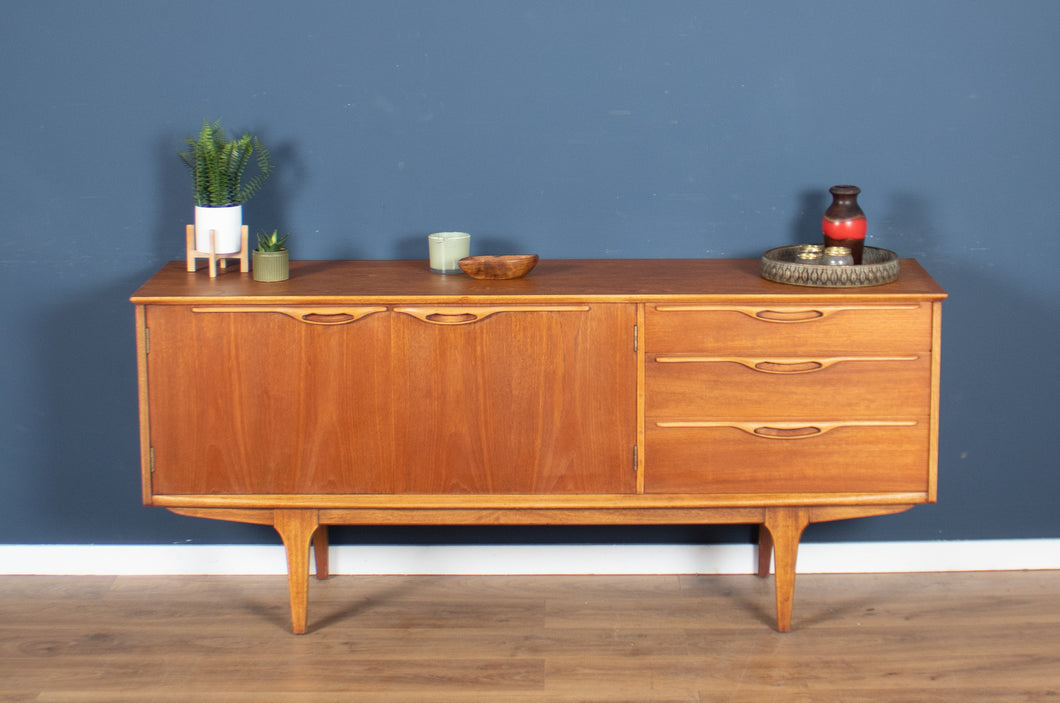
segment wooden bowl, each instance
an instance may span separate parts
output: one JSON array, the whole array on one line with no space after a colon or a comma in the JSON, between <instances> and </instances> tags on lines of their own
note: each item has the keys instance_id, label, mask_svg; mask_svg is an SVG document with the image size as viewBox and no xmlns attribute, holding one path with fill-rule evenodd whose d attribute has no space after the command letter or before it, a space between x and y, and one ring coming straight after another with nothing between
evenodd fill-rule
<instances>
[{"instance_id":1,"label":"wooden bowl","mask_svg":"<svg viewBox=\"0 0 1060 703\"><path fill-rule=\"evenodd\" d=\"M536 265L539 259L537 254L529 255L474 256L461 259L458 264L462 270L472 277L478 279L515 279L527 275Z\"/></svg>"}]
</instances>

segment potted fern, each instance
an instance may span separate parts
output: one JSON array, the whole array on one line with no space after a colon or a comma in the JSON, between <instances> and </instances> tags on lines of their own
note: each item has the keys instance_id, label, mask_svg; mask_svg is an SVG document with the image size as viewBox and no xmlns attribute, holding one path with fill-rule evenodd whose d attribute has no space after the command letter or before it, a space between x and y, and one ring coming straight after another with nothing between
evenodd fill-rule
<instances>
[{"instance_id":1,"label":"potted fern","mask_svg":"<svg viewBox=\"0 0 1060 703\"><path fill-rule=\"evenodd\" d=\"M254 280L265 282L273 282L287 280L289 276L289 253L285 246L287 235L281 235L275 229L270 235L260 231L257 235L258 246L252 252L252 273Z\"/></svg>"},{"instance_id":2,"label":"potted fern","mask_svg":"<svg viewBox=\"0 0 1060 703\"><path fill-rule=\"evenodd\" d=\"M193 173L195 204L195 249L202 252L211 252L210 231L214 232L213 252L221 254L238 252L241 248L242 204L257 193L273 171L270 154L256 137L246 134L236 139L227 138L219 120L212 123L204 121L198 137L186 139L187 150L180 153L180 157ZM248 176L247 170L253 160L257 172L252 176Z\"/></svg>"}]
</instances>

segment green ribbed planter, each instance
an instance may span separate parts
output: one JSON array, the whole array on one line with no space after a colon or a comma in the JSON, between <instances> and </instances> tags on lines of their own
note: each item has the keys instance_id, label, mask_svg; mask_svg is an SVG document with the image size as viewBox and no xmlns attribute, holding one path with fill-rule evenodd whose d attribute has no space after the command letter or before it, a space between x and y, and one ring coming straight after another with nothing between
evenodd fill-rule
<instances>
[{"instance_id":1,"label":"green ribbed planter","mask_svg":"<svg viewBox=\"0 0 1060 703\"><path fill-rule=\"evenodd\" d=\"M289 276L289 254L287 248L277 252L264 252L257 250L252 250L252 275L254 280L264 282L275 282L287 280Z\"/></svg>"}]
</instances>

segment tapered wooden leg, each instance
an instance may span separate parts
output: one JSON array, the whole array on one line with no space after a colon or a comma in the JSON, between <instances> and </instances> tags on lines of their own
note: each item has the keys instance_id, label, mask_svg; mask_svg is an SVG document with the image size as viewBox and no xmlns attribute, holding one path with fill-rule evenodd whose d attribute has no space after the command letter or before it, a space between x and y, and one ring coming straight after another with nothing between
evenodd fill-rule
<instances>
[{"instance_id":1,"label":"tapered wooden leg","mask_svg":"<svg viewBox=\"0 0 1060 703\"><path fill-rule=\"evenodd\" d=\"M321 524L316 530L312 539L314 554L316 578L319 580L326 580L329 576L329 554L328 531L327 526Z\"/></svg>"},{"instance_id":2,"label":"tapered wooden leg","mask_svg":"<svg viewBox=\"0 0 1060 703\"><path fill-rule=\"evenodd\" d=\"M766 510L765 527L770 534L773 545L775 572L775 585L777 609L777 628L779 632L790 632L791 618L794 594L796 563L799 541L804 528L809 524L809 510L805 508L770 508Z\"/></svg>"},{"instance_id":3,"label":"tapered wooden leg","mask_svg":"<svg viewBox=\"0 0 1060 703\"><path fill-rule=\"evenodd\" d=\"M281 509L274 512L274 525L283 540L287 557L292 624L292 629L295 634L302 634L306 632L307 613L309 552L310 544L318 527L318 515L316 510Z\"/></svg>"},{"instance_id":4,"label":"tapered wooden leg","mask_svg":"<svg viewBox=\"0 0 1060 703\"><path fill-rule=\"evenodd\" d=\"M765 526L761 525L758 530L758 551L757 555L758 561L757 576L761 578L765 578L769 576L772 562L773 542L771 534Z\"/></svg>"}]
</instances>

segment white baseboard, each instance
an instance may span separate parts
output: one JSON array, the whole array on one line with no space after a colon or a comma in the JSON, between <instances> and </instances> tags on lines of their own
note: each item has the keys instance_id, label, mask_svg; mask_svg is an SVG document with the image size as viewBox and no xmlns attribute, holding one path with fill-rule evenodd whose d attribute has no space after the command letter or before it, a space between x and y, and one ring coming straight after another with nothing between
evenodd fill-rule
<instances>
[{"instance_id":1,"label":"white baseboard","mask_svg":"<svg viewBox=\"0 0 1060 703\"><path fill-rule=\"evenodd\" d=\"M334 546L330 551L331 574L529 575L537 574L751 574L756 570L756 548L752 545L657 545L351 546ZM281 546L243 545L0 545L0 575L261 575L286 573L285 555ZM804 543L800 548L797 565L798 573L866 573L1022 570L1060 569L1060 539L842 543Z\"/></svg>"}]
</instances>

